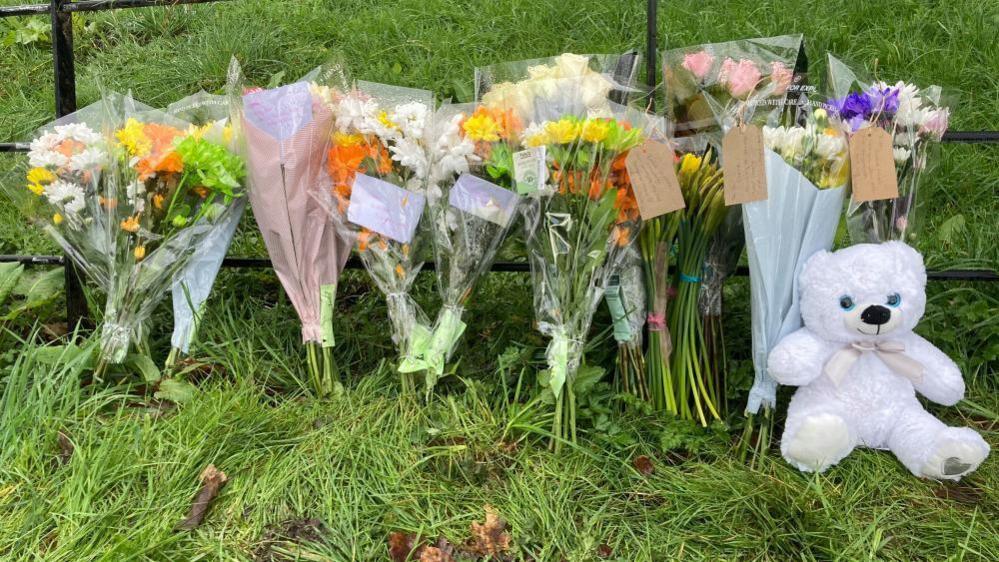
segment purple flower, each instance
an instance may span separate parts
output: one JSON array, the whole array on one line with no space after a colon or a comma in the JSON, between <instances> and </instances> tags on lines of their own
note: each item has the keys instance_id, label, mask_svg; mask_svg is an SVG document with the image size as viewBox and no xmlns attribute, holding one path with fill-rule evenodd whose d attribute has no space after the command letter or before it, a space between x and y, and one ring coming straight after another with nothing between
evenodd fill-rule
<instances>
[{"instance_id":1,"label":"purple flower","mask_svg":"<svg viewBox=\"0 0 999 562\"><path fill-rule=\"evenodd\" d=\"M899 104L899 88L887 87L881 89L873 85L865 94L871 100L872 110L875 113L884 113L888 119L897 111Z\"/></svg>"}]
</instances>

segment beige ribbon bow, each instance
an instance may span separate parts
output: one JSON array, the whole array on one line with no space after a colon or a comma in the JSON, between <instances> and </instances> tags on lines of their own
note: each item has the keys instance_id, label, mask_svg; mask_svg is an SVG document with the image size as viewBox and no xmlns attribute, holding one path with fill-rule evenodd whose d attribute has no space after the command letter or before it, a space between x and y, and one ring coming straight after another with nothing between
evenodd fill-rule
<instances>
[{"instance_id":1,"label":"beige ribbon bow","mask_svg":"<svg viewBox=\"0 0 999 562\"><path fill-rule=\"evenodd\" d=\"M854 342L833 354L824 366L824 373L838 386L846 376L850 369L863 353L872 352L892 371L908 379L915 384L922 381L924 368L920 362L906 355L904 342L898 341L872 342Z\"/></svg>"}]
</instances>

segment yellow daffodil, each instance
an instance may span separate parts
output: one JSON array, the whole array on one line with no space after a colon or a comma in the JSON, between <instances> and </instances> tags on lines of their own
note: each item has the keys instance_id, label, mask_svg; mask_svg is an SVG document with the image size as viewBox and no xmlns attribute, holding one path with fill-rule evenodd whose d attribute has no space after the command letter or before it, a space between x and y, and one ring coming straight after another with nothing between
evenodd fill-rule
<instances>
[{"instance_id":1,"label":"yellow daffodil","mask_svg":"<svg viewBox=\"0 0 999 562\"><path fill-rule=\"evenodd\" d=\"M115 135L121 145L126 148L130 155L146 155L152 148L152 142L147 136L144 131L144 125L133 118L129 118L125 126L119 130Z\"/></svg>"},{"instance_id":2,"label":"yellow daffodil","mask_svg":"<svg viewBox=\"0 0 999 562\"><path fill-rule=\"evenodd\" d=\"M139 230L140 226L138 219L138 215L134 215L122 221L120 226L123 230L127 232L134 233Z\"/></svg>"},{"instance_id":3,"label":"yellow daffodil","mask_svg":"<svg viewBox=\"0 0 999 562\"><path fill-rule=\"evenodd\" d=\"M581 135L582 139L587 142L596 143L602 142L607 136L610 130L610 124L607 120L599 119L589 119L582 124Z\"/></svg>"},{"instance_id":4,"label":"yellow daffodil","mask_svg":"<svg viewBox=\"0 0 999 562\"><path fill-rule=\"evenodd\" d=\"M577 120L570 118L563 118L558 121L546 123L544 129L554 143L561 144L568 144L578 140L581 129L581 125Z\"/></svg>"},{"instance_id":5,"label":"yellow daffodil","mask_svg":"<svg viewBox=\"0 0 999 562\"><path fill-rule=\"evenodd\" d=\"M136 260L141 260L145 257L146 253L146 249L143 245L139 245L135 247L133 254Z\"/></svg>"},{"instance_id":6,"label":"yellow daffodil","mask_svg":"<svg viewBox=\"0 0 999 562\"><path fill-rule=\"evenodd\" d=\"M59 225L63 222L64 218L60 213L55 213L52 218L52 222L56 225Z\"/></svg>"},{"instance_id":7,"label":"yellow daffodil","mask_svg":"<svg viewBox=\"0 0 999 562\"><path fill-rule=\"evenodd\" d=\"M500 138L500 126L491 116L484 114L478 114L470 117L463 123L463 129L467 137L471 140L477 142L497 142Z\"/></svg>"}]
</instances>

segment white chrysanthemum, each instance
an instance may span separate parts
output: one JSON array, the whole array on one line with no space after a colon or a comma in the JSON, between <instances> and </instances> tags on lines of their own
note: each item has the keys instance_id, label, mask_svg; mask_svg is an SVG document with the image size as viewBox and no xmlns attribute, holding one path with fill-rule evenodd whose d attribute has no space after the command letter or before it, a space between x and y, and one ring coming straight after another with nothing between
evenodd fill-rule
<instances>
[{"instance_id":1,"label":"white chrysanthemum","mask_svg":"<svg viewBox=\"0 0 999 562\"><path fill-rule=\"evenodd\" d=\"M96 147L91 147L85 149L81 152L72 156L69 160L69 169L73 171L87 171L102 168L106 161L106 155L104 151Z\"/></svg>"},{"instance_id":2,"label":"white chrysanthemum","mask_svg":"<svg viewBox=\"0 0 999 562\"><path fill-rule=\"evenodd\" d=\"M917 126L922 120L928 110L922 107L922 100L919 89L915 85L899 82L894 86L899 89L898 106L895 119L898 124L904 126Z\"/></svg>"},{"instance_id":3,"label":"white chrysanthemum","mask_svg":"<svg viewBox=\"0 0 999 562\"><path fill-rule=\"evenodd\" d=\"M429 113L429 109L426 104L419 102L410 102L396 106L389 116L390 120L398 126L405 137L409 137L413 139L422 139L428 123Z\"/></svg>"},{"instance_id":4,"label":"white chrysanthemum","mask_svg":"<svg viewBox=\"0 0 999 562\"><path fill-rule=\"evenodd\" d=\"M433 147L434 161L431 177L432 182L444 181L451 176L468 172L470 162L476 162L480 159L474 154L475 144L460 133L460 124L465 116L459 113L439 126L441 130L435 132L436 140Z\"/></svg>"},{"instance_id":5,"label":"white chrysanthemum","mask_svg":"<svg viewBox=\"0 0 999 562\"><path fill-rule=\"evenodd\" d=\"M61 168L66 166L69 162L69 158L62 153L52 150L41 150L37 151L33 151L29 153L29 163L32 167L53 168Z\"/></svg>"},{"instance_id":6,"label":"white chrysanthemum","mask_svg":"<svg viewBox=\"0 0 999 562\"><path fill-rule=\"evenodd\" d=\"M67 140L74 140L86 144L94 144L102 138L99 134L83 123L71 123L54 127L54 132L60 139Z\"/></svg>"},{"instance_id":7,"label":"white chrysanthemum","mask_svg":"<svg viewBox=\"0 0 999 562\"><path fill-rule=\"evenodd\" d=\"M355 130L364 133L366 128L365 125L373 119L378 109L377 103L370 99L361 99L356 93L348 96L341 99L337 107L336 116L336 127L341 130L348 131Z\"/></svg>"},{"instance_id":8,"label":"white chrysanthemum","mask_svg":"<svg viewBox=\"0 0 999 562\"><path fill-rule=\"evenodd\" d=\"M815 149L816 154L823 160L837 160L843 157L847 149L846 139L840 135L834 135L818 134Z\"/></svg>"},{"instance_id":9,"label":"white chrysanthemum","mask_svg":"<svg viewBox=\"0 0 999 562\"><path fill-rule=\"evenodd\" d=\"M414 139L406 137L402 137L389 147L393 160L413 171L416 177L420 179L426 179L428 171L428 163L427 154L422 145Z\"/></svg>"},{"instance_id":10,"label":"white chrysanthemum","mask_svg":"<svg viewBox=\"0 0 999 562\"><path fill-rule=\"evenodd\" d=\"M44 134L30 142L29 149L29 153L39 152L37 153L53 151L61 141L54 133L50 132Z\"/></svg>"},{"instance_id":11,"label":"white chrysanthemum","mask_svg":"<svg viewBox=\"0 0 999 562\"><path fill-rule=\"evenodd\" d=\"M893 147L893 154L894 160L897 164L901 164L907 161L911 155L911 151L903 147Z\"/></svg>"},{"instance_id":12,"label":"white chrysanthemum","mask_svg":"<svg viewBox=\"0 0 999 562\"><path fill-rule=\"evenodd\" d=\"M67 215L75 215L84 209L85 205L83 187L78 184L61 180L57 180L45 187L44 193L50 204L62 208Z\"/></svg>"}]
</instances>

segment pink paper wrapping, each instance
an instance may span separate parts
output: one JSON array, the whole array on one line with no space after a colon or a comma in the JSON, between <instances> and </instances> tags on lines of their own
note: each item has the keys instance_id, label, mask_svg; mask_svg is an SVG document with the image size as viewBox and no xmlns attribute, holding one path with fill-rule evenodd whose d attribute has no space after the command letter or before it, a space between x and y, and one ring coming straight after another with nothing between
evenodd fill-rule
<instances>
[{"instance_id":1,"label":"pink paper wrapping","mask_svg":"<svg viewBox=\"0 0 999 562\"><path fill-rule=\"evenodd\" d=\"M249 197L257 223L262 234L274 268L302 323L302 342L323 342L320 321L320 286L335 285L350 253L350 245L337 234L329 213L313 194L331 185L322 163L333 116L321 103L313 103L311 120L282 141L257 127L248 119L243 119L248 155L247 162L251 188Z\"/></svg>"}]
</instances>

